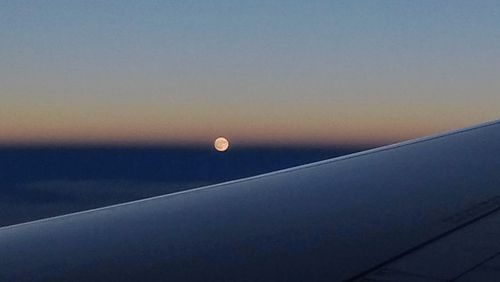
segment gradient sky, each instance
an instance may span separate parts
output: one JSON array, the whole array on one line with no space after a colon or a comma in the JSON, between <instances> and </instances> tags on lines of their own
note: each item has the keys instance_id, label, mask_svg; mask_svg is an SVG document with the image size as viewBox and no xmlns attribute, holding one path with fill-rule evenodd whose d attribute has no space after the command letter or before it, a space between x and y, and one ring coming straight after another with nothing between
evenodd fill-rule
<instances>
[{"instance_id":1,"label":"gradient sky","mask_svg":"<svg viewBox=\"0 0 500 282\"><path fill-rule=\"evenodd\" d=\"M63 142L89 143L172 142L208 143L220 135L228 136L236 144L286 144L387 143L500 118L500 3L496 1L247 1L127 1L51 1L0 1L0 143L30 143Z\"/></svg>"}]
</instances>

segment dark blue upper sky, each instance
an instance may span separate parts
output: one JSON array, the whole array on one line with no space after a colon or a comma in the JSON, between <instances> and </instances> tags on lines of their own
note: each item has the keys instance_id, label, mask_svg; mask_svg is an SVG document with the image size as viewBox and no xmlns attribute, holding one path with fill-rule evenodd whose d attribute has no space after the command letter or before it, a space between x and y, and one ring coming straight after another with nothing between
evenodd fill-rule
<instances>
[{"instance_id":1,"label":"dark blue upper sky","mask_svg":"<svg viewBox=\"0 0 500 282\"><path fill-rule=\"evenodd\" d=\"M498 118L500 106L500 6L497 1L154 1L3 1L0 5L0 143L24 142L168 142L210 143L217 135L229 136L234 143L301 143L390 142Z\"/></svg>"}]
</instances>

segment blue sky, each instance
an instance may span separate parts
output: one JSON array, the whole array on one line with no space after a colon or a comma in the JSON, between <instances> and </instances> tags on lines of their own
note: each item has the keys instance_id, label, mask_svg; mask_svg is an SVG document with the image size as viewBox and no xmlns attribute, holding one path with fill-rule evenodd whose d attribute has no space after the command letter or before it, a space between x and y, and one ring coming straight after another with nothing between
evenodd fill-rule
<instances>
[{"instance_id":1,"label":"blue sky","mask_svg":"<svg viewBox=\"0 0 500 282\"><path fill-rule=\"evenodd\" d=\"M113 143L142 142L165 143L180 142L205 143L220 135L226 135L238 143L317 143L328 144L352 142L391 142L500 118L500 6L497 1L174 1L3 1L0 5L0 133L0 143L71 142L109 142Z\"/></svg>"}]
</instances>

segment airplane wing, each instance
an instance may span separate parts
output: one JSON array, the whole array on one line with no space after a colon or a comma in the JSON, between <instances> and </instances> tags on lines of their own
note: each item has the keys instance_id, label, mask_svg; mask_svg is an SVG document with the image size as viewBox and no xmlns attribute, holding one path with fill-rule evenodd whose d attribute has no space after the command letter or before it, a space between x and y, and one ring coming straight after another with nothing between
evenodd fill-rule
<instances>
[{"instance_id":1,"label":"airplane wing","mask_svg":"<svg viewBox=\"0 0 500 282\"><path fill-rule=\"evenodd\" d=\"M489 281L498 281L500 274L500 120L470 128L406 142L267 174L167 195L43 220L0 228L0 281Z\"/></svg>"}]
</instances>

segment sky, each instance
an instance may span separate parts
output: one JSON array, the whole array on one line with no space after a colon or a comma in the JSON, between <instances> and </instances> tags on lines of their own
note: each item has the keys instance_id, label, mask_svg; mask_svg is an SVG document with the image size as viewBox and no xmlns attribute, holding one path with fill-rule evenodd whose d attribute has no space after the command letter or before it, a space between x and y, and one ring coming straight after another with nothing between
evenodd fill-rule
<instances>
[{"instance_id":1,"label":"sky","mask_svg":"<svg viewBox=\"0 0 500 282\"><path fill-rule=\"evenodd\" d=\"M0 144L75 143L106 143L203 144L212 142L217 136L227 136L233 144L319 144L390 143L500 118L500 6L498 1L163 1L5 1L0 1Z\"/></svg>"}]
</instances>

